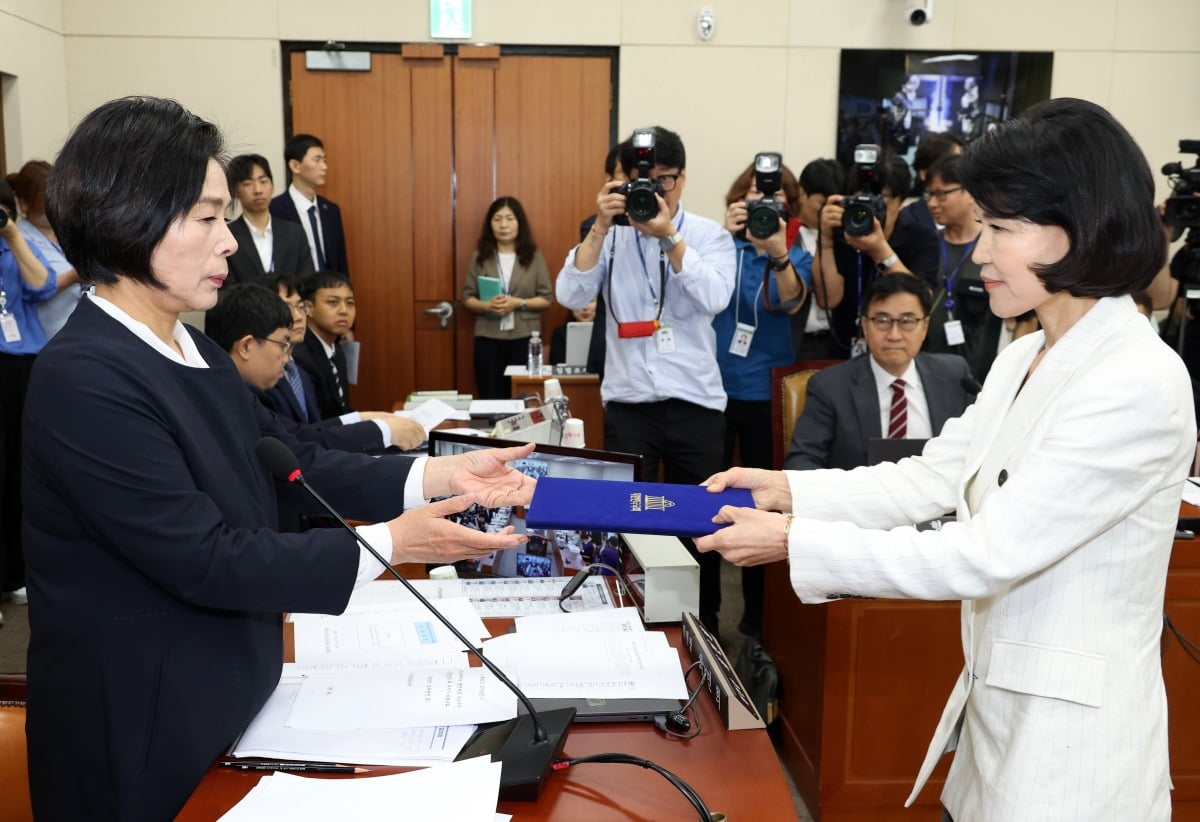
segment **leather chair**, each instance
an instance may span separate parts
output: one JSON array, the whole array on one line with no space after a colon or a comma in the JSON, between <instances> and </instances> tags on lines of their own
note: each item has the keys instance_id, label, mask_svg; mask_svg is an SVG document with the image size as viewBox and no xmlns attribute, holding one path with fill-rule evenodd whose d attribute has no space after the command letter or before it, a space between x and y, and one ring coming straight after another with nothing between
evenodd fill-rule
<instances>
[{"instance_id":1,"label":"leather chair","mask_svg":"<svg viewBox=\"0 0 1200 822\"><path fill-rule=\"evenodd\" d=\"M778 470L782 468L783 460L792 437L794 426L804 407L807 383L811 376L821 369L831 365L839 364L842 360L807 360L797 362L792 365L772 368L772 416L777 425L773 442L773 467Z\"/></svg>"},{"instance_id":2,"label":"leather chair","mask_svg":"<svg viewBox=\"0 0 1200 822\"><path fill-rule=\"evenodd\" d=\"M0 675L0 798L0 822L25 822L32 819L32 813L28 779L25 727L26 712L24 675Z\"/></svg>"}]
</instances>

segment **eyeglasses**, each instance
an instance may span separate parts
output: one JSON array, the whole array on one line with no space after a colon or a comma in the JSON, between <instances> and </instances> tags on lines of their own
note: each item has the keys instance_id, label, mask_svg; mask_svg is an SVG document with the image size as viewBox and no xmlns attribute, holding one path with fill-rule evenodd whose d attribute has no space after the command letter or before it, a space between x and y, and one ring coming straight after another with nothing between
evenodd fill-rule
<instances>
[{"instance_id":1,"label":"eyeglasses","mask_svg":"<svg viewBox=\"0 0 1200 822\"><path fill-rule=\"evenodd\" d=\"M926 198L942 202L951 194L962 190L961 186L935 191L926 191Z\"/></svg>"},{"instance_id":2,"label":"eyeglasses","mask_svg":"<svg viewBox=\"0 0 1200 822\"><path fill-rule=\"evenodd\" d=\"M912 332L929 318L909 314L905 314L899 317L894 317L890 315L881 313L866 318L880 331L889 332L894 324L898 324L903 332Z\"/></svg>"},{"instance_id":3,"label":"eyeglasses","mask_svg":"<svg viewBox=\"0 0 1200 822\"><path fill-rule=\"evenodd\" d=\"M282 352L285 356L288 355L293 347L293 344L289 341L281 341L266 337L254 337L263 342L270 342L282 347Z\"/></svg>"},{"instance_id":4,"label":"eyeglasses","mask_svg":"<svg viewBox=\"0 0 1200 822\"><path fill-rule=\"evenodd\" d=\"M673 191L676 186L677 182L682 173L674 173L672 174L661 174L652 178L660 184L665 193Z\"/></svg>"},{"instance_id":5,"label":"eyeglasses","mask_svg":"<svg viewBox=\"0 0 1200 822\"><path fill-rule=\"evenodd\" d=\"M287 303L289 307L293 312L297 312L306 316L310 314L312 309L312 303L308 301L301 301L295 303L289 302Z\"/></svg>"}]
</instances>

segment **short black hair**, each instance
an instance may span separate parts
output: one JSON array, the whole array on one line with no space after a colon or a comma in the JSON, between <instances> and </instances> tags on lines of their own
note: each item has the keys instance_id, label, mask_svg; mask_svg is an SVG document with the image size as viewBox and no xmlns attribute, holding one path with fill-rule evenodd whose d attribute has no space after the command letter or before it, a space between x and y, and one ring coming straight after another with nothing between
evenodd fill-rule
<instances>
[{"instance_id":1,"label":"short black hair","mask_svg":"<svg viewBox=\"0 0 1200 822\"><path fill-rule=\"evenodd\" d=\"M845 183L845 176L843 168L837 160L829 158L821 158L809 162L802 170L798 178L799 185L807 195L821 194L827 196L842 193Z\"/></svg>"},{"instance_id":2,"label":"short black hair","mask_svg":"<svg viewBox=\"0 0 1200 822\"><path fill-rule=\"evenodd\" d=\"M1116 296L1147 287L1166 260L1166 240L1154 201L1154 178L1145 157L1125 128L1109 112L1092 102L1071 98L1059 98L1035 104L1016 119L1005 122L969 145L958 172L962 183L987 217L1026 220L1038 225L1057 226L1065 230L1071 246L1061 260L1036 267L1035 272L1049 293L1065 292L1078 297Z\"/></svg>"},{"instance_id":3,"label":"short black hair","mask_svg":"<svg viewBox=\"0 0 1200 822\"><path fill-rule=\"evenodd\" d=\"M207 311L205 318L205 333L225 351L230 353L235 343L248 335L258 339L264 339L280 328L290 329L292 324L291 310L278 294L259 283L240 283L222 288L216 305Z\"/></svg>"},{"instance_id":4,"label":"short black hair","mask_svg":"<svg viewBox=\"0 0 1200 822\"><path fill-rule=\"evenodd\" d=\"M606 156L604 164L605 174L610 178L614 176L620 155L621 148L619 144L610 149Z\"/></svg>"},{"instance_id":5,"label":"short black hair","mask_svg":"<svg viewBox=\"0 0 1200 822\"><path fill-rule=\"evenodd\" d=\"M928 169L927 182L936 176L944 183L955 185L961 184L960 169L963 160L961 155L947 155L940 158Z\"/></svg>"},{"instance_id":6,"label":"short black hair","mask_svg":"<svg viewBox=\"0 0 1200 822\"><path fill-rule=\"evenodd\" d=\"M46 211L64 253L83 281L113 285L121 277L162 288L151 268L151 256L172 223L186 215L200 199L210 160L221 158L224 142L217 127L191 113L174 100L149 97L127 97L105 103L84 117L68 138L56 160L47 185Z\"/></svg>"},{"instance_id":7,"label":"short black hair","mask_svg":"<svg viewBox=\"0 0 1200 822\"><path fill-rule=\"evenodd\" d=\"M682 140L678 134L660 126L652 126L655 136L655 164L670 168L679 168L682 172L686 167L686 152ZM631 175L636 168L635 152L633 146L632 136L619 145L621 164L627 175Z\"/></svg>"},{"instance_id":8,"label":"short black hair","mask_svg":"<svg viewBox=\"0 0 1200 822\"><path fill-rule=\"evenodd\" d=\"M912 189L913 177L906 162L892 153L880 159L879 179L880 189L886 187L890 189L893 196L902 200L907 198Z\"/></svg>"},{"instance_id":9,"label":"short black hair","mask_svg":"<svg viewBox=\"0 0 1200 822\"><path fill-rule=\"evenodd\" d=\"M329 270L324 270L316 272L299 284L299 293L304 300L311 301L315 298L316 292L321 289L334 289L344 286L350 288L353 294L353 287L348 278L340 272Z\"/></svg>"},{"instance_id":10,"label":"short black hair","mask_svg":"<svg viewBox=\"0 0 1200 822\"><path fill-rule=\"evenodd\" d=\"M277 292L282 287L287 295L300 294L300 284L297 278L289 273L275 272L275 277L271 280L270 287Z\"/></svg>"},{"instance_id":11,"label":"short black hair","mask_svg":"<svg viewBox=\"0 0 1200 822\"><path fill-rule=\"evenodd\" d=\"M287 178L290 184L292 177L290 167L290 161L302 162L309 150L315 147L324 149L323 142L314 135L302 133L293 135L286 141L284 149L284 157L287 168Z\"/></svg>"},{"instance_id":12,"label":"short black hair","mask_svg":"<svg viewBox=\"0 0 1200 822\"><path fill-rule=\"evenodd\" d=\"M947 155L956 153L955 148L962 149L965 145L964 139L954 134L948 133L929 132L922 136L914 155L912 163L915 172L928 171L936 161Z\"/></svg>"},{"instance_id":13,"label":"short black hair","mask_svg":"<svg viewBox=\"0 0 1200 822\"><path fill-rule=\"evenodd\" d=\"M231 159L228 163L226 171L228 181L231 192L236 188L237 184L251 179L253 175L253 167L256 165L262 168L263 172L274 182L274 177L268 161L264 156L257 154L242 154Z\"/></svg>"},{"instance_id":14,"label":"short black hair","mask_svg":"<svg viewBox=\"0 0 1200 822\"><path fill-rule=\"evenodd\" d=\"M921 304L923 316L928 316L932 310L932 296L928 288L922 280L910 274L904 273L899 273L888 275L882 275L875 278L868 287L863 300L862 316L868 316L873 304L899 293L910 293L917 297Z\"/></svg>"}]
</instances>

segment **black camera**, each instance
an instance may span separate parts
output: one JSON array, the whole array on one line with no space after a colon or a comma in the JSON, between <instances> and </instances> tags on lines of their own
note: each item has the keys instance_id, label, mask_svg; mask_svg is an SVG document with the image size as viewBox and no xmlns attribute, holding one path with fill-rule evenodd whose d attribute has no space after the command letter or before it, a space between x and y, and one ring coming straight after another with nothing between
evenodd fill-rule
<instances>
[{"instance_id":1,"label":"black camera","mask_svg":"<svg viewBox=\"0 0 1200 822\"><path fill-rule=\"evenodd\" d=\"M0 229L4 228L9 220L9 216L6 210L0 207Z\"/></svg>"},{"instance_id":2,"label":"black camera","mask_svg":"<svg viewBox=\"0 0 1200 822\"><path fill-rule=\"evenodd\" d=\"M1195 195L1200 192L1200 161L1189 168L1184 168L1181 162L1166 163L1162 168L1162 173L1168 176L1174 196L1170 197L1166 200L1163 220L1166 225L1179 229L1200 227L1200 198ZM1179 140L1179 153L1200 155L1200 140ZM1178 230L1174 239L1178 237Z\"/></svg>"},{"instance_id":3,"label":"black camera","mask_svg":"<svg viewBox=\"0 0 1200 822\"><path fill-rule=\"evenodd\" d=\"M845 235L860 237L872 234L875 219L879 220L881 227L886 225L886 203L880 194L881 190L879 171L879 161L880 149L878 145L870 144L860 144L855 147L854 154L856 181L856 193L842 199L844 211L842 221Z\"/></svg>"},{"instance_id":4,"label":"black camera","mask_svg":"<svg viewBox=\"0 0 1200 822\"><path fill-rule=\"evenodd\" d=\"M651 171L655 164L655 134L653 129L639 129L634 131L632 139L638 178L624 183L614 191L626 197L626 215L616 215L612 221L617 225L629 225L629 219L638 222L647 222L656 216L659 210L658 197L666 194L659 181L651 179Z\"/></svg>"},{"instance_id":5,"label":"black camera","mask_svg":"<svg viewBox=\"0 0 1200 822\"><path fill-rule=\"evenodd\" d=\"M782 187L782 159L779 153L764 152L756 155L754 164L755 188L764 195L758 200L744 202L747 212L746 228L753 237L760 239L767 239L780 231L779 221L788 219L787 205L774 197Z\"/></svg>"}]
</instances>

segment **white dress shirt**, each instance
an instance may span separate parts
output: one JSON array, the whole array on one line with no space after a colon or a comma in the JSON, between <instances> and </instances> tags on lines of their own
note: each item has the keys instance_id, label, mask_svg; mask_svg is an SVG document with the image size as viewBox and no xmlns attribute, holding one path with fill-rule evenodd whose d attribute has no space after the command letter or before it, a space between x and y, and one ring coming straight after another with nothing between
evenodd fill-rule
<instances>
[{"instance_id":1,"label":"white dress shirt","mask_svg":"<svg viewBox=\"0 0 1200 822\"><path fill-rule=\"evenodd\" d=\"M268 220L265 230L261 231L244 215L244 220L261 261L263 272L273 272L273 231L271 219L268 212Z\"/></svg>"},{"instance_id":2,"label":"white dress shirt","mask_svg":"<svg viewBox=\"0 0 1200 822\"><path fill-rule=\"evenodd\" d=\"M907 417L905 439L929 439L932 435L932 427L926 397L914 359L909 363L908 367L901 377L905 382L905 396L907 403L906 417ZM871 357L869 361L871 369L877 388L879 399L882 436L886 437L889 430L893 392L891 386L896 378L884 369Z\"/></svg>"}]
</instances>

